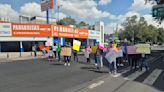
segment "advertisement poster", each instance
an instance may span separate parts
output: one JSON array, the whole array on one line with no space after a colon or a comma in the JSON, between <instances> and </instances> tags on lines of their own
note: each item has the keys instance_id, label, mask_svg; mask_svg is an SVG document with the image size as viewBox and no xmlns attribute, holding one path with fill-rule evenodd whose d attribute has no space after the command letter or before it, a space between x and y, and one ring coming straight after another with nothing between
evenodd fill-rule
<instances>
[{"instance_id":1,"label":"advertisement poster","mask_svg":"<svg viewBox=\"0 0 164 92\"><path fill-rule=\"evenodd\" d=\"M39 37L52 36L52 34L51 25L45 24L32 24L20 23L22 24L18 23L12 23L12 36L35 36Z\"/></svg>"}]
</instances>

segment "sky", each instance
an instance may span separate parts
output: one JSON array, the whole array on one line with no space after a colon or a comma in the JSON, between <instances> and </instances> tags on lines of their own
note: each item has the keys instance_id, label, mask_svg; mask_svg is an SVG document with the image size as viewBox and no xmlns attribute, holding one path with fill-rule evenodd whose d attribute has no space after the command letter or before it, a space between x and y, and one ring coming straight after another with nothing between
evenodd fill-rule
<instances>
[{"instance_id":1,"label":"sky","mask_svg":"<svg viewBox=\"0 0 164 92\"><path fill-rule=\"evenodd\" d=\"M117 26L119 29L122 28L121 24L126 18L131 16L136 15L139 17L143 16L148 23L149 24L153 24L154 26L163 27L164 27L164 22L160 25L153 19L151 15L151 11L153 4L154 3L149 3L147 4L146 5L144 0L55 0L55 8L50 10L50 17L52 17L56 18L57 16L57 6L61 6L59 10L59 18L62 19L62 18L70 16L76 20L76 22L84 21L92 25L96 23L95 22L99 21L103 21L105 24L105 33L109 33L107 34L113 33ZM18 20L18 16L20 15L35 16L46 16L46 14L45 12L41 12L40 7L40 1L42 0L0 0L0 9L1 9L0 13L0 17L8 17L12 19L10 20Z\"/></svg>"}]
</instances>

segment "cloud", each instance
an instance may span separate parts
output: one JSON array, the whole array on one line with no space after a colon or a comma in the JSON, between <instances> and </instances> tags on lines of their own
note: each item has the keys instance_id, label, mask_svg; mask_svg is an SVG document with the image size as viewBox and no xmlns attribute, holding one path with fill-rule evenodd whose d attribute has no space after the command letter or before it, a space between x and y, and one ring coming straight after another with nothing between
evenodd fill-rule
<instances>
[{"instance_id":1,"label":"cloud","mask_svg":"<svg viewBox=\"0 0 164 92\"><path fill-rule=\"evenodd\" d=\"M23 5L20 9L20 14L30 16L46 16L45 12L41 12L41 9L40 4L33 2L31 3L27 3Z\"/></svg>"},{"instance_id":2,"label":"cloud","mask_svg":"<svg viewBox=\"0 0 164 92\"><path fill-rule=\"evenodd\" d=\"M112 1L113 0L100 0L98 4L101 5L106 5Z\"/></svg>"},{"instance_id":3,"label":"cloud","mask_svg":"<svg viewBox=\"0 0 164 92\"><path fill-rule=\"evenodd\" d=\"M105 25L105 33L110 34L114 33L117 29L118 30L123 29L123 26L122 25L115 22L116 23L111 22L113 23L107 23L109 24Z\"/></svg>"},{"instance_id":4,"label":"cloud","mask_svg":"<svg viewBox=\"0 0 164 92\"><path fill-rule=\"evenodd\" d=\"M68 16L62 12L59 12L59 14L57 13L56 12L54 16L57 16L57 19L59 15L59 19L62 19Z\"/></svg>"},{"instance_id":5,"label":"cloud","mask_svg":"<svg viewBox=\"0 0 164 92\"><path fill-rule=\"evenodd\" d=\"M16 11L11 8L11 5L5 4L0 4L0 10L1 8L0 13L0 17L6 18L10 18L12 22L13 21L18 21L18 17L19 15Z\"/></svg>"},{"instance_id":6,"label":"cloud","mask_svg":"<svg viewBox=\"0 0 164 92\"><path fill-rule=\"evenodd\" d=\"M150 3L145 4L145 0L134 0L134 1L130 7L129 10L134 11L140 11L146 9L150 9L155 3L154 4Z\"/></svg>"},{"instance_id":7,"label":"cloud","mask_svg":"<svg viewBox=\"0 0 164 92\"><path fill-rule=\"evenodd\" d=\"M147 15L143 15L143 16L149 25L153 25L159 28L159 27L164 28L164 23L163 21L160 25L159 22L156 21L152 16L153 15L147 14Z\"/></svg>"},{"instance_id":8,"label":"cloud","mask_svg":"<svg viewBox=\"0 0 164 92\"><path fill-rule=\"evenodd\" d=\"M62 12L66 13L66 14L75 18L79 18L84 19L88 18L89 19L93 19L97 20L108 17L110 15L109 12L104 11L100 10L97 9L97 5L99 5L93 0L82 0L84 1L78 0L60 0L60 1L58 0L58 5L62 5L62 7L60 8Z\"/></svg>"}]
</instances>

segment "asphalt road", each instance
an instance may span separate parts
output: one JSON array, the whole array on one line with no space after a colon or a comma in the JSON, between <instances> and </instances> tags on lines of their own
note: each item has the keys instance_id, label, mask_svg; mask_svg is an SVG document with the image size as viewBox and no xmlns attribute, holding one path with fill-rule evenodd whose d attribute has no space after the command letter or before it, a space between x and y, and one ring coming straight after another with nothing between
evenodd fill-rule
<instances>
[{"instance_id":1,"label":"asphalt road","mask_svg":"<svg viewBox=\"0 0 164 92\"><path fill-rule=\"evenodd\" d=\"M74 88L83 85L88 86L86 83L103 76L109 75L108 73L108 69L104 67L101 71L97 71L94 66L94 64L92 64L84 63L87 61L83 58L80 58L80 63L77 63L73 62L70 67L65 67L62 63L62 65L55 62L48 62L47 59L24 60L9 62L0 63L0 92L62 92L68 89ZM164 58L161 58L156 61L151 60L151 69L147 72L143 73L141 76L137 77L134 81L140 83L149 75L153 70L158 68L159 69L164 70ZM164 76L163 72L162 72L156 81L152 86L162 91L164 91L163 87L164 83L164 79L163 81ZM113 84L121 83L122 79L115 79L111 78L107 80L111 82L109 82L112 86L110 87L109 85L104 88L103 87L99 89L103 92L109 92L102 89L104 89L108 90L113 88ZM125 77L129 75L134 73L135 71L134 72L133 70L126 73L121 77ZM156 54L152 54L152 56L157 57L161 55L160 53L154 53ZM129 85L135 85L137 84L129 83ZM130 86L126 86L125 89L126 89ZM93 92L100 92L98 91L90 91ZM120 85L119 84L118 87L116 86L117 89ZM118 92L116 91L110 91L113 92ZM75 92L73 91L68 91L71 92ZM120 84L123 85L125 84Z\"/></svg>"},{"instance_id":2,"label":"asphalt road","mask_svg":"<svg viewBox=\"0 0 164 92\"><path fill-rule=\"evenodd\" d=\"M84 83L90 81L103 75L107 73L99 73L93 71L97 69L95 69L93 64L87 64L83 59L79 59L83 62L79 63L72 63L70 67L65 67L64 65L58 64L55 62L49 62L45 59L40 59L36 60L26 60L2 63L0 63L0 92L62 92L63 90L71 88Z\"/></svg>"}]
</instances>

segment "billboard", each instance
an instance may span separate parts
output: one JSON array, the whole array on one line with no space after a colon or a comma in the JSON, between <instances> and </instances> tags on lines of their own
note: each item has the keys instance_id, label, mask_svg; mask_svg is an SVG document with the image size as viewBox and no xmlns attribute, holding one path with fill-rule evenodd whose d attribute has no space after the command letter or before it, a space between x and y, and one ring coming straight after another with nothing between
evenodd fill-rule
<instances>
[{"instance_id":1,"label":"billboard","mask_svg":"<svg viewBox=\"0 0 164 92\"><path fill-rule=\"evenodd\" d=\"M88 30L87 29L73 28L69 26L54 25L53 25L52 29L53 27L53 36L57 37L60 36L58 37L69 38L85 38L83 39L88 38Z\"/></svg>"},{"instance_id":2,"label":"billboard","mask_svg":"<svg viewBox=\"0 0 164 92\"><path fill-rule=\"evenodd\" d=\"M41 11L45 11L49 9L53 9L54 7L54 0L41 0Z\"/></svg>"},{"instance_id":3,"label":"billboard","mask_svg":"<svg viewBox=\"0 0 164 92\"><path fill-rule=\"evenodd\" d=\"M25 24L21 23L22 24L18 23L12 23L12 36L40 36L38 37L42 36L40 37L48 36L52 36L52 34L51 25L45 24L27 24L23 23Z\"/></svg>"},{"instance_id":4,"label":"billboard","mask_svg":"<svg viewBox=\"0 0 164 92\"><path fill-rule=\"evenodd\" d=\"M11 28L11 23L0 23L0 36L11 36L12 35L11 32L12 31Z\"/></svg>"},{"instance_id":5,"label":"billboard","mask_svg":"<svg viewBox=\"0 0 164 92\"><path fill-rule=\"evenodd\" d=\"M100 31L93 30L89 30L89 34L88 38L91 39L101 40L100 39L100 35L101 37Z\"/></svg>"}]
</instances>

